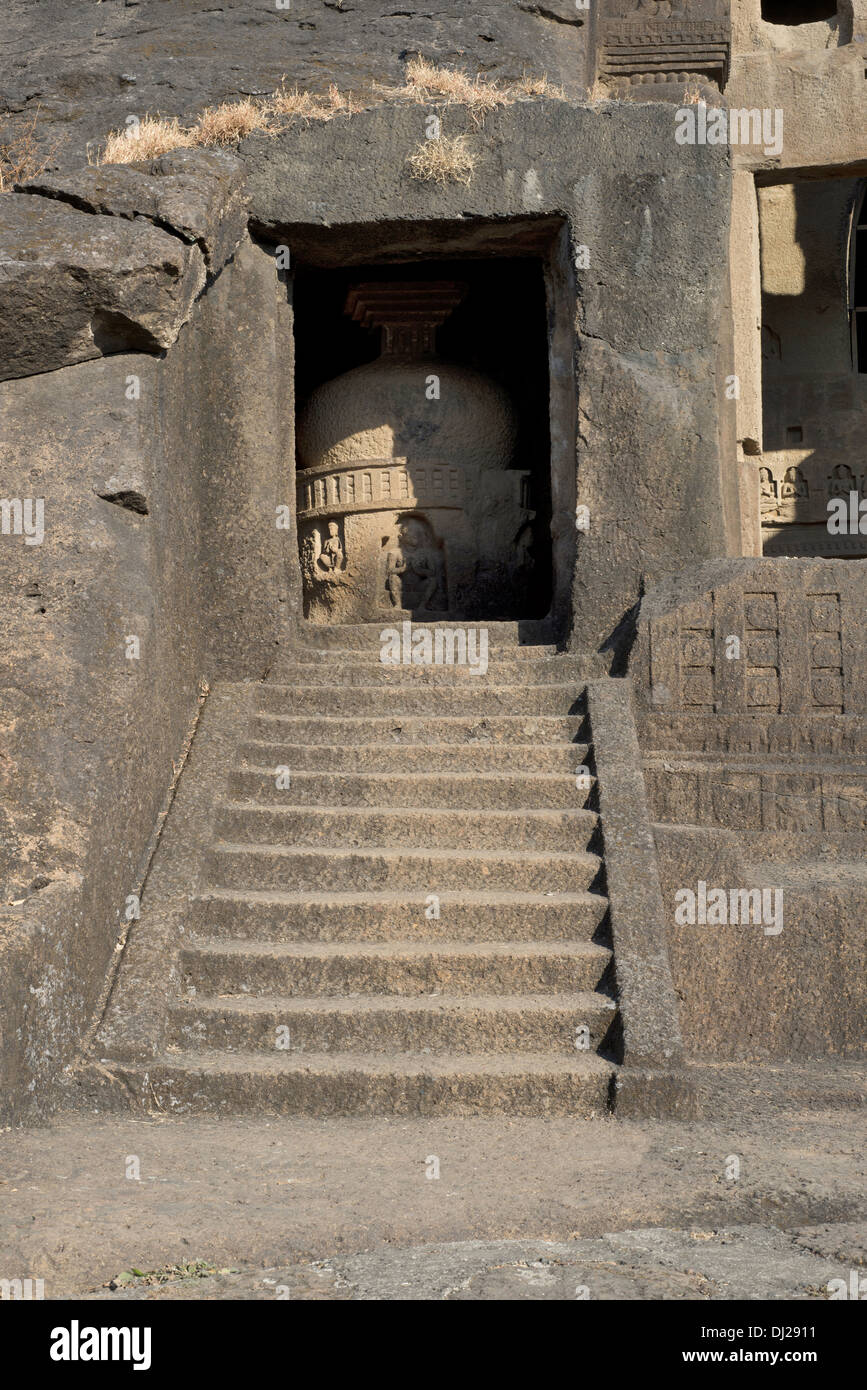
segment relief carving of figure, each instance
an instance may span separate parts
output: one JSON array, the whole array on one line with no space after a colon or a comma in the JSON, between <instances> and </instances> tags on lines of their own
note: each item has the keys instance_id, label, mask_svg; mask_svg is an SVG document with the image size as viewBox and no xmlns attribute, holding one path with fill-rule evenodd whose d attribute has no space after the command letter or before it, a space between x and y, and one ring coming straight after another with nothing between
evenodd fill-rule
<instances>
[{"instance_id":1,"label":"relief carving of figure","mask_svg":"<svg viewBox=\"0 0 867 1390\"><path fill-rule=\"evenodd\" d=\"M760 487L760 509L762 513L777 510L776 484L770 468L763 467L759 469Z\"/></svg>"},{"instance_id":2,"label":"relief carving of figure","mask_svg":"<svg viewBox=\"0 0 867 1390\"><path fill-rule=\"evenodd\" d=\"M857 490L855 477L851 469L845 464L839 464L832 470L828 480L828 497L839 497L848 498L849 492Z\"/></svg>"},{"instance_id":3,"label":"relief carving of figure","mask_svg":"<svg viewBox=\"0 0 867 1390\"><path fill-rule=\"evenodd\" d=\"M532 523L526 522L519 531L514 541L515 567L518 573L529 575L535 568L535 537Z\"/></svg>"},{"instance_id":4,"label":"relief carving of figure","mask_svg":"<svg viewBox=\"0 0 867 1390\"><path fill-rule=\"evenodd\" d=\"M314 527L304 541L302 547L302 568L307 582L339 582L343 577L346 567L346 560L338 522L332 521L327 524L327 536L323 542L318 528Z\"/></svg>"},{"instance_id":5,"label":"relief carving of figure","mask_svg":"<svg viewBox=\"0 0 867 1390\"><path fill-rule=\"evenodd\" d=\"M799 466L793 465L786 470L781 489L781 497L785 499L808 497L809 493L808 484Z\"/></svg>"},{"instance_id":6,"label":"relief carving of figure","mask_svg":"<svg viewBox=\"0 0 867 1390\"><path fill-rule=\"evenodd\" d=\"M427 611L439 589L442 575L442 556L429 524L423 517L407 517L400 522L397 535L397 544L388 551L386 558L386 585L393 607Z\"/></svg>"},{"instance_id":7,"label":"relief carving of figure","mask_svg":"<svg viewBox=\"0 0 867 1390\"><path fill-rule=\"evenodd\" d=\"M333 521L328 523L328 537L322 547L318 562L321 568L328 573L333 574L342 570L345 564L343 547L339 534L339 525Z\"/></svg>"}]
</instances>

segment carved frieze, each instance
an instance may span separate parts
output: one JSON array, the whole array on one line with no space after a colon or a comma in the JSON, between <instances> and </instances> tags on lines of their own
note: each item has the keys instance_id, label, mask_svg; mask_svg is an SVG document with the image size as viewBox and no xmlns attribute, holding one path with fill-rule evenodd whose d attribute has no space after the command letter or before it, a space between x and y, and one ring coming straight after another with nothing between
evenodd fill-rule
<instances>
[{"instance_id":1,"label":"carved frieze","mask_svg":"<svg viewBox=\"0 0 867 1390\"><path fill-rule=\"evenodd\" d=\"M689 7L681 0L620 0L607 0L597 28L597 72L600 83L613 98L681 100L688 91L711 100L724 89L728 77L730 54L730 24L728 7L713 0Z\"/></svg>"},{"instance_id":2,"label":"carved frieze","mask_svg":"<svg viewBox=\"0 0 867 1390\"><path fill-rule=\"evenodd\" d=\"M412 464L407 458L393 458L385 460L365 460L364 465L339 469L308 470L297 478L298 515L304 519L396 507L418 509L433 507L466 508L471 496L471 486L465 470L444 460Z\"/></svg>"}]
</instances>

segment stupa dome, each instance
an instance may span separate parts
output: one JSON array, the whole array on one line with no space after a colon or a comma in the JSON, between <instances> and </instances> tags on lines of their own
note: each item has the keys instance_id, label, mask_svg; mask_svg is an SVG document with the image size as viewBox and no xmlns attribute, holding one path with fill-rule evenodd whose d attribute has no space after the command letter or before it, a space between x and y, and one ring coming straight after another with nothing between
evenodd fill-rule
<instances>
[{"instance_id":1,"label":"stupa dome","mask_svg":"<svg viewBox=\"0 0 867 1390\"><path fill-rule=\"evenodd\" d=\"M298 422L298 459L302 469L332 469L365 462L405 459L409 464L437 462L479 471L508 467L513 460L517 418L508 396L497 384L475 370L428 359L407 359L387 356L349 371L317 388ZM431 377L437 377L437 398L431 398Z\"/></svg>"}]
</instances>

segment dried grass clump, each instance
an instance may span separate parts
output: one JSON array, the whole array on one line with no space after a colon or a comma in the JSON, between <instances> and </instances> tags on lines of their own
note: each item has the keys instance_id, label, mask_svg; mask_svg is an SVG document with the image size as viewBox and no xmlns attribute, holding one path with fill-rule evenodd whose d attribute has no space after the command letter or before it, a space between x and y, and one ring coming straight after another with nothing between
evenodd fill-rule
<instances>
[{"instance_id":1,"label":"dried grass clump","mask_svg":"<svg viewBox=\"0 0 867 1390\"><path fill-rule=\"evenodd\" d=\"M460 70L438 67L421 58L413 58L407 63L404 93L420 103L438 99L467 106L475 117L483 116L508 100L504 89L480 77L472 78Z\"/></svg>"},{"instance_id":2,"label":"dried grass clump","mask_svg":"<svg viewBox=\"0 0 867 1390\"><path fill-rule=\"evenodd\" d=\"M469 185L477 163L477 155L469 148L466 135L452 137L440 136L422 141L407 161L413 178L443 185L452 182Z\"/></svg>"},{"instance_id":3,"label":"dried grass clump","mask_svg":"<svg viewBox=\"0 0 867 1390\"><path fill-rule=\"evenodd\" d=\"M235 143L258 130L269 134L272 130L267 109L250 96L234 102L224 102L203 111L189 133L192 137L191 143L206 146L223 146Z\"/></svg>"},{"instance_id":4,"label":"dried grass clump","mask_svg":"<svg viewBox=\"0 0 867 1390\"><path fill-rule=\"evenodd\" d=\"M154 158L176 148L197 146L223 147L237 143L255 131L272 136L285 126L286 119L329 120L339 114L353 114L352 95L342 94L333 83L326 96L315 96L309 92L286 88L285 82L265 102L248 97L235 101L227 101L205 109L192 126L182 127L177 117L147 116L126 131L111 131L95 162L99 164L127 163Z\"/></svg>"},{"instance_id":5,"label":"dried grass clump","mask_svg":"<svg viewBox=\"0 0 867 1390\"><path fill-rule=\"evenodd\" d=\"M49 146L40 149L37 137L37 127L39 112L38 106L19 134L7 142L0 142L0 193L10 192L15 184L39 176L55 161L64 137L56 137Z\"/></svg>"},{"instance_id":6,"label":"dried grass clump","mask_svg":"<svg viewBox=\"0 0 867 1390\"><path fill-rule=\"evenodd\" d=\"M275 115L307 120L315 118L318 110L317 100L309 91L300 91L297 86L289 90L282 84L268 100L268 110Z\"/></svg>"},{"instance_id":7,"label":"dried grass clump","mask_svg":"<svg viewBox=\"0 0 867 1390\"><path fill-rule=\"evenodd\" d=\"M326 112L326 118L342 113L352 115L354 110L351 93L343 95L335 85L331 83L326 102L319 108Z\"/></svg>"},{"instance_id":8,"label":"dried grass clump","mask_svg":"<svg viewBox=\"0 0 867 1390\"><path fill-rule=\"evenodd\" d=\"M513 83L491 82L480 74L473 78L461 70L439 67L420 57L409 59L406 70L406 86L395 94L409 97L418 102L441 100L466 106L474 117L479 119L498 106L508 105L523 98L542 97L566 99L563 89L549 82L546 76L532 77L525 75L520 81Z\"/></svg>"},{"instance_id":9,"label":"dried grass clump","mask_svg":"<svg viewBox=\"0 0 867 1390\"><path fill-rule=\"evenodd\" d=\"M284 80L268 101L265 108L267 112L276 116L308 120L329 120L339 113L352 114L354 110L351 95L343 95L333 83L330 87L326 97L318 97L307 91L301 91L296 87L287 91Z\"/></svg>"},{"instance_id":10,"label":"dried grass clump","mask_svg":"<svg viewBox=\"0 0 867 1390\"><path fill-rule=\"evenodd\" d=\"M111 131L106 139L105 146L94 161L99 164L123 164L155 158L174 149L193 146L196 142L191 131L182 127L177 117L146 116L137 123L122 131Z\"/></svg>"},{"instance_id":11,"label":"dried grass clump","mask_svg":"<svg viewBox=\"0 0 867 1390\"><path fill-rule=\"evenodd\" d=\"M525 74L519 82L515 84L513 89L517 97L538 98L546 98L558 100L566 100L566 94L563 88L550 82L546 76L536 77L531 77Z\"/></svg>"}]
</instances>

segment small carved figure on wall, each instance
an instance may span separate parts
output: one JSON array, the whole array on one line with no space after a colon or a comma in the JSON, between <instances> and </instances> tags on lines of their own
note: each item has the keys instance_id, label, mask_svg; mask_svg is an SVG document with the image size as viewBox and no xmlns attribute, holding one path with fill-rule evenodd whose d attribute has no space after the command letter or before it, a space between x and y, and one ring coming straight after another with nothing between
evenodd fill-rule
<instances>
[{"instance_id":1,"label":"small carved figure on wall","mask_svg":"<svg viewBox=\"0 0 867 1390\"><path fill-rule=\"evenodd\" d=\"M517 535L514 542L515 552L515 570L520 574L529 575L535 568L535 557L534 553L535 537L532 525L528 522L522 526Z\"/></svg>"},{"instance_id":2,"label":"small carved figure on wall","mask_svg":"<svg viewBox=\"0 0 867 1390\"><path fill-rule=\"evenodd\" d=\"M828 497L848 497L849 493L857 490L855 476L847 464L838 464L832 471L828 480Z\"/></svg>"},{"instance_id":3,"label":"small carved figure on wall","mask_svg":"<svg viewBox=\"0 0 867 1390\"><path fill-rule=\"evenodd\" d=\"M322 569L332 576L344 569L345 561L343 547L339 534L339 527L337 522L332 521L328 523L328 537L322 547L319 563Z\"/></svg>"},{"instance_id":4,"label":"small carved figure on wall","mask_svg":"<svg viewBox=\"0 0 867 1390\"><path fill-rule=\"evenodd\" d=\"M777 494L778 485L769 467L761 467L759 471L760 489L760 509L762 516L769 514L777 515L779 511L779 500Z\"/></svg>"},{"instance_id":5,"label":"small carved figure on wall","mask_svg":"<svg viewBox=\"0 0 867 1390\"><path fill-rule=\"evenodd\" d=\"M386 558L386 585L393 607L423 610L429 610L440 586L442 571L442 557L429 524L423 517L408 517L401 521L397 535L397 544L388 551Z\"/></svg>"},{"instance_id":6,"label":"small carved figure on wall","mask_svg":"<svg viewBox=\"0 0 867 1390\"><path fill-rule=\"evenodd\" d=\"M799 466L793 465L786 469L781 489L781 495L782 499L803 498L809 496L809 490L807 482Z\"/></svg>"},{"instance_id":7,"label":"small carved figure on wall","mask_svg":"<svg viewBox=\"0 0 867 1390\"><path fill-rule=\"evenodd\" d=\"M338 522L333 520L327 523L327 537L323 540L318 527L313 527L302 543L302 567L305 578L308 584L315 582L334 583L343 580L346 568L346 559Z\"/></svg>"}]
</instances>

